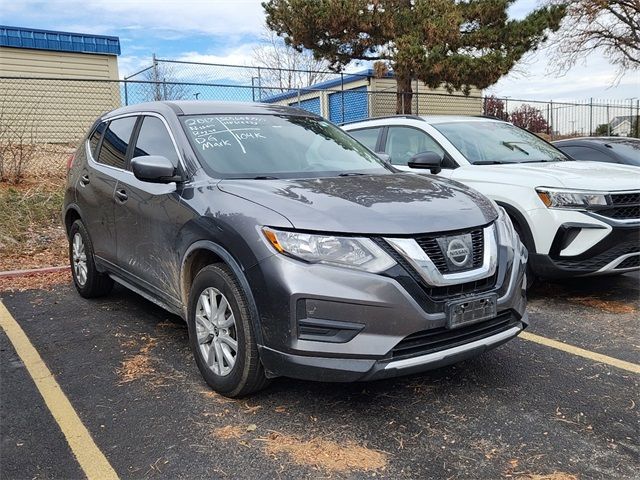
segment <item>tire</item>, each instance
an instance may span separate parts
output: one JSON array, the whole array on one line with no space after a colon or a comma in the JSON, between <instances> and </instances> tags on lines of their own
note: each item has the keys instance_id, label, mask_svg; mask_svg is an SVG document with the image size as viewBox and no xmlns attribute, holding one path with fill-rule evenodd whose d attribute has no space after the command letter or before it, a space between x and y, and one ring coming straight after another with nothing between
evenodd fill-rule
<instances>
[{"instance_id":1,"label":"tire","mask_svg":"<svg viewBox=\"0 0 640 480\"><path fill-rule=\"evenodd\" d=\"M81 296L85 298L94 298L106 295L110 292L113 286L113 280L106 274L98 272L95 265L93 245L84 224L81 220L76 220L72 225L69 232L69 257L74 285Z\"/></svg>"},{"instance_id":2,"label":"tire","mask_svg":"<svg viewBox=\"0 0 640 480\"><path fill-rule=\"evenodd\" d=\"M527 261L526 268L526 291L532 288L538 279L534 273L530 263ZM512 216L511 218L514 228L520 239L527 249L531 248L525 242L525 238L521 228L515 219Z\"/></svg>"},{"instance_id":3,"label":"tire","mask_svg":"<svg viewBox=\"0 0 640 480\"><path fill-rule=\"evenodd\" d=\"M231 270L223 264L213 264L205 267L199 271L194 280L189 294L188 317L189 342L200 373L211 388L224 396L235 398L245 396L263 389L268 383L260 360L252 324L251 312L243 288ZM233 364L229 360L229 356L233 357ZM210 314L207 314L207 304L209 309ZM233 351L235 342L235 357Z\"/></svg>"}]
</instances>

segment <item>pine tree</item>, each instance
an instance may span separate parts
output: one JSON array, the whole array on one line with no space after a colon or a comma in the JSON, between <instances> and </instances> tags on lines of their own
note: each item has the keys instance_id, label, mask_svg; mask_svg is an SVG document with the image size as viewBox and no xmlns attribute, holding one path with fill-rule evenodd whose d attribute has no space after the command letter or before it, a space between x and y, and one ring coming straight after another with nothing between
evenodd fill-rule
<instances>
[{"instance_id":1,"label":"pine tree","mask_svg":"<svg viewBox=\"0 0 640 480\"><path fill-rule=\"evenodd\" d=\"M311 49L316 57L327 60L336 72L353 60L371 60L380 62L393 71L397 81L397 113L411 113L412 79L419 79L432 88L443 86L450 91L461 89L467 95L472 87L486 88L510 71L525 53L535 50L547 37L549 32L557 30L565 12L565 5L552 5L537 9L520 20L509 19L507 9L516 0L273 0L263 3L267 16L267 26L284 37L286 43L300 50L304 48Z\"/></svg>"}]
</instances>

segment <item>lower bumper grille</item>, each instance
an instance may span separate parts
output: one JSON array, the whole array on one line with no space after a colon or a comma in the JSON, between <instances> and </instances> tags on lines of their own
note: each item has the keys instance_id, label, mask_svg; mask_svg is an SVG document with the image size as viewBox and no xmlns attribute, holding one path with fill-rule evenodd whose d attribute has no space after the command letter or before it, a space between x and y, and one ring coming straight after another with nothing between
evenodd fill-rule
<instances>
[{"instance_id":1,"label":"lower bumper grille","mask_svg":"<svg viewBox=\"0 0 640 480\"><path fill-rule=\"evenodd\" d=\"M395 346L391 353L393 359L407 358L432 353L451 348L494 335L513 327L519 323L511 312L505 312L492 319L462 328L450 330L445 327L417 332L406 337Z\"/></svg>"},{"instance_id":2,"label":"lower bumper grille","mask_svg":"<svg viewBox=\"0 0 640 480\"><path fill-rule=\"evenodd\" d=\"M626 258L626 259L622 261L619 265L615 267L616 271L618 269L624 269L629 268L640 267L640 254L634 256Z\"/></svg>"},{"instance_id":3,"label":"lower bumper grille","mask_svg":"<svg viewBox=\"0 0 640 480\"><path fill-rule=\"evenodd\" d=\"M625 242L590 258L580 258L553 259L555 264L560 267L570 268L578 270L590 271L594 271L604 267L621 256L632 253L640 253L640 247L637 242Z\"/></svg>"}]
</instances>

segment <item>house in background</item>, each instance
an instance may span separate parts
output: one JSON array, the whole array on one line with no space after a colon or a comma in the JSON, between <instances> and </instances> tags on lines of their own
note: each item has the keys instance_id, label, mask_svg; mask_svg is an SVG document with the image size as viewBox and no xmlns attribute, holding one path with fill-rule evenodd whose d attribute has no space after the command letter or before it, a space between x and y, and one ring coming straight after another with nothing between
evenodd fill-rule
<instances>
[{"instance_id":1,"label":"house in background","mask_svg":"<svg viewBox=\"0 0 640 480\"><path fill-rule=\"evenodd\" d=\"M610 125L610 134L613 136L630 136L634 119L634 116L616 116L611 120Z\"/></svg>"},{"instance_id":2,"label":"house in background","mask_svg":"<svg viewBox=\"0 0 640 480\"><path fill-rule=\"evenodd\" d=\"M381 77L376 76L372 68L358 73L349 74L313 85L279 94L263 93L258 101L299 107L320 115L335 123L340 123L360 120L365 118L392 115L396 114L396 81L392 73ZM417 80L413 83L412 113L419 115L482 115L483 109L482 90L472 89L469 96L464 96L460 91L451 95L444 88L432 89Z\"/></svg>"},{"instance_id":3,"label":"house in background","mask_svg":"<svg viewBox=\"0 0 640 480\"><path fill-rule=\"evenodd\" d=\"M121 53L118 37L44 30L19 27L0 26L0 107L4 125L12 125L12 131L3 135L27 135L29 143L56 142L66 142L79 132L85 130L97 116L121 105L117 56ZM44 80L48 78L64 79L64 81Z\"/></svg>"}]
</instances>

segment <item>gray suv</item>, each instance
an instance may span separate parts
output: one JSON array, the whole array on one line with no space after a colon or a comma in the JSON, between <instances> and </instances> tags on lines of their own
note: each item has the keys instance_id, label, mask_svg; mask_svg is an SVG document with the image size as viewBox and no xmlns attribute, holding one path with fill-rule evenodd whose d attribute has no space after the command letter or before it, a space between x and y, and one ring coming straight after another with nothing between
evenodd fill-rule
<instances>
[{"instance_id":1,"label":"gray suv","mask_svg":"<svg viewBox=\"0 0 640 480\"><path fill-rule=\"evenodd\" d=\"M270 378L282 376L313 380L346 382L382 378L426 370L469 358L513 338L526 327L524 276L527 254L504 211L477 192L458 183L432 176L398 173L352 137L324 119L304 111L272 105L179 101L142 104L113 111L97 119L70 162L63 214L75 287L86 299L109 293L114 280L187 321L191 346L199 370L212 389L234 398L263 388Z\"/></svg>"}]
</instances>

